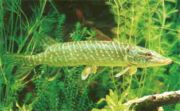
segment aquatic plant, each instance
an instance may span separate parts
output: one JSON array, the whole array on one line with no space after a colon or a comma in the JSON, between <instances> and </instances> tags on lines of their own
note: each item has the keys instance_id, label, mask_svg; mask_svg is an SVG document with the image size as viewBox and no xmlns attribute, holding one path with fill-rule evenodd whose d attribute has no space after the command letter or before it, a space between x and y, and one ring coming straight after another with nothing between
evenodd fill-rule
<instances>
[{"instance_id":1,"label":"aquatic plant","mask_svg":"<svg viewBox=\"0 0 180 111\"><path fill-rule=\"evenodd\" d=\"M142 45L151 49L157 50L165 55L171 56L174 60L174 64L170 66L164 67L159 68L147 69L141 71L136 75L132 77L124 77L122 82L115 84L120 87L121 90L116 88L115 91L117 92L119 91L120 100L118 101L124 102L137 97L141 97L148 94L157 93L169 90L179 90L179 74L177 73L179 70L179 63L178 59L179 51L174 47L179 47L180 42L178 38L179 36L179 29L178 25L180 24L179 19L177 15L177 1L164 1L160 0L154 1L139 1L117 0L109 0L107 3L111 8L112 13L114 14L115 20L117 24L116 33L116 39L123 42L125 41L131 43ZM166 105L165 110L169 111L174 109L173 106L167 106ZM108 103L107 106L103 110L108 110L107 107L114 107ZM106 99L107 103L111 102L110 99ZM174 106L174 107L179 108L179 104ZM120 102L115 102L117 106ZM110 92L110 97L112 98Z\"/></svg>"},{"instance_id":2,"label":"aquatic plant","mask_svg":"<svg viewBox=\"0 0 180 111\"><path fill-rule=\"evenodd\" d=\"M137 74L132 76L125 75L118 79L113 76L121 70L120 68L105 67L99 68L96 74L89 77L86 81L82 81L80 76L85 66L71 67L52 67L44 65L35 66L27 66L20 64L15 64L12 62L5 64L1 60L2 55L7 54L36 54L44 50L44 45L47 46L55 41L59 42L89 40L95 40L97 32L88 26L84 27L84 24L76 21L71 23L72 28L64 28L68 20L64 11L60 12L56 4L57 2L45 0L40 0L31 4L26 6L29 2L24 2L21 0L0 0L0 110L6 111L15 110L25 111L26 110L43 111L48 110L59 111L78 111L99 110L128 110L129 107L122 105L127 101L135 98L139 98L146 95L173 90L179 90L180 82L179 54L180 36L180 17L177 12L179 3L174 0L155 0L157 1L137 0L132 1L126 0L109 0L101 3L102 5L106 3L113 16L105 16L108 20L114 18L115 25L110 28L115 29L115 35L111 37L113 40L142 46L156 51L173 59L175 63L163 67L143 69L138 70ZM164 106L164 111L179 110L180 108L180 104ZM98 24L100 21L94 19L94 23ZM84 12L88 12L88 9L84 8ZM68 31L68 37L64 30ZM52 39L46 40L47 36ZM96 4L96 0L91 3ZM97 103L100 99L106 102L101 101Z\"/></svg>"}]
</instances>

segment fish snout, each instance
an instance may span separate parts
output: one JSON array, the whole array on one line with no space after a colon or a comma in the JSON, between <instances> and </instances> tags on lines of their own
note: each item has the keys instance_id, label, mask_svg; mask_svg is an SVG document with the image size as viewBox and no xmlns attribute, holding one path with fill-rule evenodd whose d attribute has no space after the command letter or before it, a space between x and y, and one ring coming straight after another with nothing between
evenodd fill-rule
<instances>
[{"instance_id":1,"label":"fish snout","mask_svg":"<svg viewBox=\"0 0 180 111\"><path fill-rule=\"evenodd\" d=\"M152 60L156 63L156 65L160 66L159 65L161 66L162 65L167 65L172 63L172 60L169 58L157 58Z\"/></svg>"},{"instance_id":2,"label":"fish snout","mask_svg":"<svg viewBox=\"0 0 180 111\"><path fill-rule=\"evenodd\" d=\"M165 65L171 64L172 63L172 59L168 58L161 61L161 63Z\"/></svg>"},{"instance_id":3,"label":"fish snout","mask_svg":"<svg viewBox=\"0 0 180 111\"><path fill-rule=\"evenodd\" d=\"M169 59L165 60L165 64L171 64L172 63L172 59L168 58Z\"/></svg>"}]
</instances>

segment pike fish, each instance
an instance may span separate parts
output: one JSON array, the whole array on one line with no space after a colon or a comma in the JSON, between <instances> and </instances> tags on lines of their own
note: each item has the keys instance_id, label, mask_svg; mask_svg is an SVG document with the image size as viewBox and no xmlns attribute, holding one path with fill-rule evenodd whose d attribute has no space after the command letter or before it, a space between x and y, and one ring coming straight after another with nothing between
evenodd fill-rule
<instances>
[{"instance_id":1,"label":"pike fish","mask_svg":"<svg viewBox=\"0 0 180 111\"><path fill-rule=\"evenodd\" d=\"M78 41L76 42L72 42L58 43L47 47L45 51L34 55L6 55L5 58L6 60L10 60L18 63L25 64L37 65L44 64L51 66L58 66L56 67L65 66L74 66L85 65L87 66L83 72L82 73L82 79L86 79L90 73L95 73L97 68L95 67L98 66L115 66L126 67L123 71L117 74L116 77L118 77L127 72L131 74L137 73L136 72L138 67L139 68L153 67L166 65L171 63L173 61L169 58L165 57L154 51L149 49L144 48L139 46L121 43L113 41Z\"/></svg>"}]
</instances>

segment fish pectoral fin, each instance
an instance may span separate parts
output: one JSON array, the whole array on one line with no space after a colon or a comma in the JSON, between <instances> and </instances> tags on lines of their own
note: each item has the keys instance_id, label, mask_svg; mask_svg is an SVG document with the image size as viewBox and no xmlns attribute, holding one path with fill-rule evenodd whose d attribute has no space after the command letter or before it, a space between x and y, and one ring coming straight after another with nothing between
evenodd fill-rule
<instances>
[{"instance_id":1,"label":"fish pectoral fin","mask_svg":"<svg viewBox=\"0 0 180 111\"><path fill-rule=\"evenodd\" d=\"M86 66L84 70L82 72L81 76L82 80L86 80L90 74L98 72L97 71L97 67L95 66Z\"/></svg>"},{"instance_id":2,"label":"fish pectoral fin","mask_svg":"<svg viewBox=\"0 0 180 111\"><path fill-rule=\"evenodd\" d=\"M117 74L116 73L115 77L119 77L123 75L127 72L129 71L130 67L128 67L126 68Z\"/></svg>"},{"instance_id":3,"label":"fish pectoral fin","mask_svg":"<svg viewBox=\"0 0 180 111\"><path fill-rule=\"evenodd\" d=\"M133 66L130 66L126 68L119 73L115 75L115 77L119 77L128 72L129 72L130 75L132 75L136 73L137 71L137 67Z\"/></svg>"},{"instance_id":4,"label":"fish pectoral fin","mask_svg":"<svg viewBox=\"0 0 180 111\"><path fill-rule=\"evenodd\" d=\"M136 73L137 71L137 67L133 66L132 65L129 69L129 74L132 75Z\"/></svg>"}]
</instances>

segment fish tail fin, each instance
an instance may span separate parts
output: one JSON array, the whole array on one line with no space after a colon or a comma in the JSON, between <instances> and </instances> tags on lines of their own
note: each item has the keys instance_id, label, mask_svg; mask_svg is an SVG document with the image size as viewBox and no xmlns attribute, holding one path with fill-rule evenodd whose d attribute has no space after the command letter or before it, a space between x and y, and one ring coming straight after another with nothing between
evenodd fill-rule
<instances>
[{"instance_id":1,"label":"fish tail fin","mask_svg":"<svg viewBox=\"0 0 180 111\"><path fill-rule=\"evenodd\" d=\"M6 54L2 55L2 64L22 64L24 60L24 57L22 55L14 54Z\"/></svg>"},{"instance_id":2,"label":"fish tail fin","mask_svg":"<svg viewBox=\"0 0 180 111\"><path fill-rule=\"evenodd\" d=\"M2 59L1 62L1 64L9 64L7 65L11 64L20 65L18 64L27 65L34 65L34 63L27 58L29 57L25 55L13 54L4 54L1 59Z\"/></svg>"}]
</instances>

